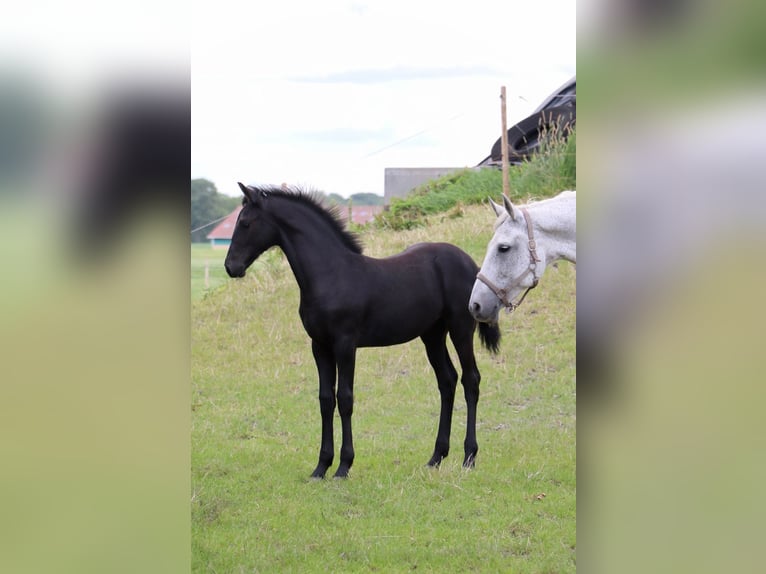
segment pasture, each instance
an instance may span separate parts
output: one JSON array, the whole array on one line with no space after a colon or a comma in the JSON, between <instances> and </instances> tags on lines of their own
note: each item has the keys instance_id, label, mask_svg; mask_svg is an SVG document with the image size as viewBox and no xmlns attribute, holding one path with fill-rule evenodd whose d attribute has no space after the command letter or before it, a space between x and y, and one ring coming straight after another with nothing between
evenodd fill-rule
<instances>
[{"instance_id":1,"label":"pasture","mask_svg":"<svg viewBox=\"0 0 766 574\"><path fill-rule=\"evenodd\" d=\"M203 298L192 296L192 559L194 572L401 572L574 572L576 568L576 525L575 269L566 262L547 272L519 310L499 317L503 336L500 353L494 358L474 342L482 378L477 427L479 450L475 470L461 467L465 416L462 388L458 385L450 455L438 469L427 468L439 415L439 393L421 341L385 348L360 349L357 354L354 421L356 459L348 480L310 481L320 443L318 381L309 341L298 318L298 288L282 253L273 249L262 256L241 280L224 280ZM403 231L365 229L360 234L368 256L386 256L418 241L446 241L459 245L480 264L495 221L487 205L466 207L450 216L432 218L429 226Z\"/></svg>"},{"instance_id":2,"label":"pasture","mask_svg":"<svg viewBox=\"0 0 766 574\"><path fill-rule=\"evenodd\" d=\"M223 264L227 251L226 248L218 248L214 249L207 243L191 243L191 297L192 301L196 301L200 299L208 292L221 285L229 279L224 269ZM208 277L206 286L205 273L205 269L206 265L208 269Z\"/></svg>"}]
</instances>

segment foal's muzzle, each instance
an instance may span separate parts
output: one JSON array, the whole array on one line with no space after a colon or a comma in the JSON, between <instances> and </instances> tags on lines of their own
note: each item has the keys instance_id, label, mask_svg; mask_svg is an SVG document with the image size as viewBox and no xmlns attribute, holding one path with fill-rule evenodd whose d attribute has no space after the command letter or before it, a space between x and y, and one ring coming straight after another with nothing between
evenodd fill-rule
<instances>
[{"instance_id":1,"label":"foal's muzzle","mask_svg":"<svg viewBox=\"0 0 766 574\"><path fill-rule=\"evenodd\" d=\"M226 261L224 265L228 275L233 278L240 278L245 276L246 268L241 265L231 264Z\"/></svg>"}]
</instances>

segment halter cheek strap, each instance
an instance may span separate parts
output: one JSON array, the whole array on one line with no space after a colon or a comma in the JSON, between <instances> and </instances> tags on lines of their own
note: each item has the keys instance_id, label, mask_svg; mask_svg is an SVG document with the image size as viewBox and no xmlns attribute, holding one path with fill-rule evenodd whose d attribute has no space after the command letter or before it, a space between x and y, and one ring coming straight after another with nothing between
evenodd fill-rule
<instances>
[{"instance_id":1,"label":"halter cheek strap","mask_svg":"<svg viewBox=\"0 0 766 574\"><path fill-rule=\"evenodd\" d=\"M495 284L480 271L477 275L477 279L483 282L498 298L507 310L510 313L520 306L529 291L537 286L539 279L536 273L536 264L541 261L537 255L536 250L536 244L533 233L531 218L526 208L521 207L520 209L525 219L528 236L528 246L530 261L528 268L505 288L500 288ZM509 292L520 284L530 273L533 275L533 284L525 290L518 302L513 302L508 299Z\"/></svg>"}]
</instances>

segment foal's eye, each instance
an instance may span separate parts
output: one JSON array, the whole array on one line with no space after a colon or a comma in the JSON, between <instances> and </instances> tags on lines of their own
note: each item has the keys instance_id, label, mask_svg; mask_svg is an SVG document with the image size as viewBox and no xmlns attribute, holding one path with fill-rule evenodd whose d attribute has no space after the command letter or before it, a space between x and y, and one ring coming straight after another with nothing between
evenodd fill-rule
<instances>
[{"instance_id":1,"label":"foal's eye","mask_svg":"<svg viewBox=\"0 0 766 574\"><path fill-rule=\"evenodd\" d=\"M498 250L500 253L504 253L509 251L511 247L510 245L506 244L502 244L498 246Z\"/></svg>"}]
</instances>

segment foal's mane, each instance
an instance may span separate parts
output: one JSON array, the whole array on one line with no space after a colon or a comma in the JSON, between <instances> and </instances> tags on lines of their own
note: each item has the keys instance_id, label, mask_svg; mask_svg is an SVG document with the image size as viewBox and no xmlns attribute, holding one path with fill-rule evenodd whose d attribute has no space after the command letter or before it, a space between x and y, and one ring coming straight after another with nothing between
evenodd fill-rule
<instances>
[{"instance_id":1,"label":"foal's mane","mask_svg":"<svg viewBox=\"0 0 766 574\"><path fill-rule=\"evenodd\" d=\"M265 192L266 196L280 197L292 202L304 205L329 224L331 228L338 236L346 247L355 253L361 254L363 249L360 239L353 233L347 230L341 206L337 205L326 205L324 196L321 192L299 188L261 187L253 187L257 193Z\"/></svg>"}]
</instances>

